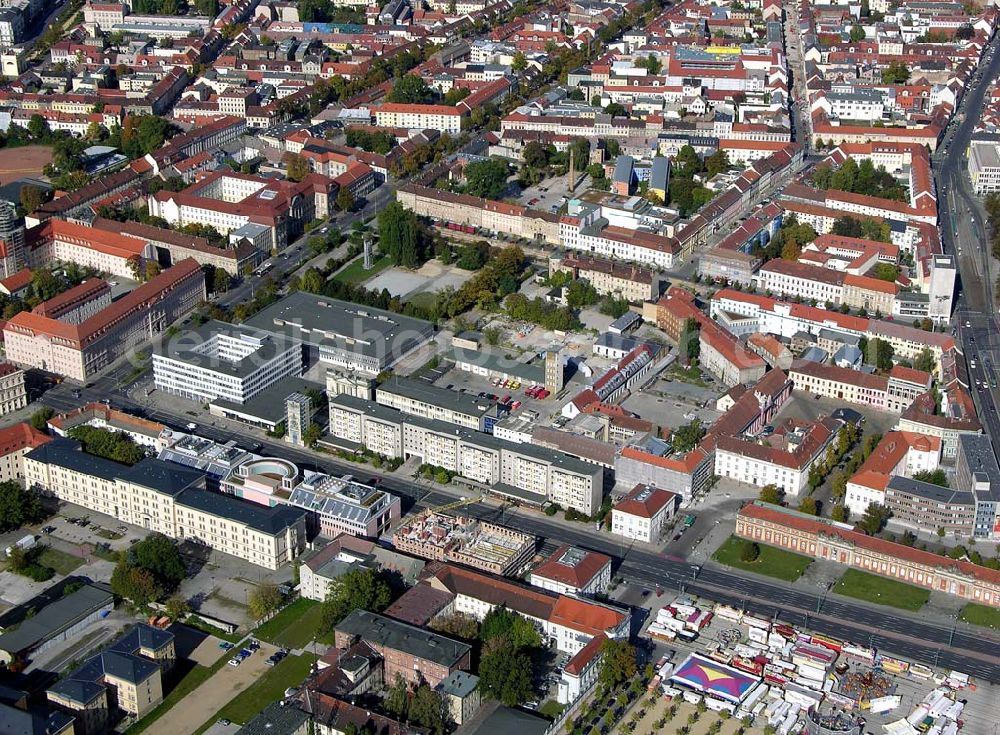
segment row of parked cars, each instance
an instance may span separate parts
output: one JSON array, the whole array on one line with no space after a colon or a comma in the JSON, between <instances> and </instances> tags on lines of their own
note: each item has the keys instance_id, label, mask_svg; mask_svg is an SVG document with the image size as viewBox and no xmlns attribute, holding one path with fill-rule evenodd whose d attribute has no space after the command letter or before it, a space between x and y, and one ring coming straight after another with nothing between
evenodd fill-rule
<instances>
[{"instance_id":1,"label":"row of parked cars","mask_svg":"<svg viewBox=\"0 0 1000 735\"><path fill-rule=\"evenodd\" d=\"M246 645L234 657L230 659L228 663L230 666L237 667L243 663L243 661L250 657L254 652L258 650L260 646L259 642L251 638Z\"/></svg>"}]
</instances>

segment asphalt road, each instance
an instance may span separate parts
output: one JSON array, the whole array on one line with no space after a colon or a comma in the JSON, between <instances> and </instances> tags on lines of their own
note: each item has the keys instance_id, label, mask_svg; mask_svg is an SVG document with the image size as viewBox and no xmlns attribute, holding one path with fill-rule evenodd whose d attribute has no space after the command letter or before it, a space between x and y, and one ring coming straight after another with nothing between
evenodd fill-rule
<instances>
[{"instance_id":1,"label":"asphalt road","mask_svg":"<svg viewBox=\"0 0 1000 735\"><path fill-rule=\"evenodd\" d=\"M522 510L477 502L463 508L464 513L510 525L545 540L543 548L551 550L561 543L572 543L604 553L615 558L618 573L628 581L651 588L683 590L797 625L839 638L890 650L897 654L926 664L950 667L993 682L1000 682L1000 640L986 632L969 634L966 630L938 626L906 613L851 602L845 598L814 592L710 566L696 566L679 558L631 546L586 524L570 525ZM445 505L457 499L453 494L390 476L382 476L363 465L345 463L279 442L261 439L267 453L294 461L302 467L351 474L366 483L377 478L386 489L403 497L405 510ZM112 395L111 404L178 428L196 420L184 414L147 409L115 391L116 374L112 373L82 391L81 399L73 397L69 386L61 385L44 394L43 402L59 410L71 409L84 401L98 401ZM220 442L234 438L228 428L201 424L197 433Z\"/></svg>"},{"instance_id":2,"label":"asphalt road","mask_svg":"<svg viewBox=\"0 0 1000 735\"><path fill-rule=\"evenodd\" d=\"M1000 452L1000 418L997 411L997 396L991 386L997 377L996 368L1000 354L999 329L992 289L997 276L997 269L993 267L983 208L973 191L968 177L966 153L976 124L981 117L989 83L1000 75L1000 36L995 36L988 48L993 57L985 62L959 106L955 120L949 127L932 161L938 186L939 221L945 251L957 256L960 274L959 297L956 304L954 324L967 361L970 389L976 402L978 415L985 431L990 435L995 451Z\"/></svg>"}]
</instances>

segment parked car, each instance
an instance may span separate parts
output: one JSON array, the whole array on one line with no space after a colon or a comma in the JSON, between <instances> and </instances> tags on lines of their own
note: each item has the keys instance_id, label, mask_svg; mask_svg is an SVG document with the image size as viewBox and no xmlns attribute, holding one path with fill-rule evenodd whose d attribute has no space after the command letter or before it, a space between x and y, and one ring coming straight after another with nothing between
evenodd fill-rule
<instances>
[{"instance_id":1,"label":"parked car","mask_svg":"<svg viewBox=\"0 0 1000 735\"><path fill-rule=\"evenodd\" d=\"M243 659L237 656L233 658L228 661L228 665L235 667L238 667L242 663Z\"/></svg>"}]
</instances>

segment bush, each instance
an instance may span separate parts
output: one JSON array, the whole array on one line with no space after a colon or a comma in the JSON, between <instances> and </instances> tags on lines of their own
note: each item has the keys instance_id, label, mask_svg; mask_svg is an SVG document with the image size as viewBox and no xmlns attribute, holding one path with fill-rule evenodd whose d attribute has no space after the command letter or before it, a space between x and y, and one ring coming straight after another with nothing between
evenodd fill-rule
<instances>
[{"instance_id":1,"label":"bush","mask_svg":"<svg viewBox=\"0 0 1000 735\"><path fill-rule=\"evenodd\" d=\"M758 544L747 539L743 544L740 555L741 561L747 563L755 562L760 557L760 548Z\"/></svg>"}]
</instances>

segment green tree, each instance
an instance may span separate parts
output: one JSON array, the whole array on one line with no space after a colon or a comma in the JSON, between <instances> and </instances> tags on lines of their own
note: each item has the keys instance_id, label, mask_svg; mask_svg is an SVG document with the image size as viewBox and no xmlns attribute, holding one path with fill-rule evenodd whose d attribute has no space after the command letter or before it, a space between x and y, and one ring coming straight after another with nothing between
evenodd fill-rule
<instances>
[{"instance_id":1,"label":"green tree","mask_svg":"<svg viewBox=\"0 0 1000 735\"><path fill-rule=\"evenodd\" d=\"M329 588L326 600L322 604L322 626L324 630L330 630L354 610L361 609L380 613L389 603L392 595L391 588L385 577L378 569L351 569L333 581Z\"/></svg>"},{"instance_id":2,"label":"green tree","mask_svg":"<svg viewBox=\"0 0 1000 735\"><path fill-rule=\"evenodd\" d=\"M48 406L44 406L32 414L29 420L30 425L37 430L44 433L48 433L48 420L52 418L55 414L54 410Z\"/></svg>"},{"instance_id":3,"label":"green tree","mask_svg":"<svg viewBox=\"0 0 1000 735\"><path fill-rule=\"evenodd\" d=\"M35 524L45 519L48 515L37 492L32 488L23 488L19 482L13 481L0 482L0 532L9 532L26 525Z\"/></svg>"},{"instance_id":4,"label":"green tree","mask_svg":"<svg viewBox=\"0 0 1000 735\"><path fill-rule=\"evenodd\" d=\"M111 579L111 586L114 593L140 607L145 606L161 597L163 593L154 576L147 570L119 562L113 571Z\"/></svg>"},{"instance_id":5,"label":"green tree","mask_svg":"<svg viewBox=\"0 0 1000 735\"><path fill-rule=\"evenodd\" d=\"M911 479L936 485L945 488L949 487L949 482L947 474L943 468L939 468L932 470L925 470L914 473Z\"/></svg>"},{"instance_id":6,"label":"green tree","mask_svg":"<svg viewBox=\"0 0 1000 735\"><path fill-rule=\"evenodd\" d=\"M720 148L705 159L706 170L709 176L714 176L729 169L730 163L728 155L724 149Z\"/></svg>"},{"instance_id":7,"label":"green tree","mask_svg":"<svg viewBox=\"0 0 1000 735\"><path fill-rule=\"evenodd\" d=\"M343 211L349 211L354 207L355 199L349 188L343 185L339 190L335 200L335 204L338 210Z\"/></svg>"},{"instance_id":8,"label":"green tree","mask_svg":"<svg viewBox=\"0 0 1000 735\"><path fill-rule=\"evenodd\" d=\"M846 523L849 518L849 510L842 504L836 504L831 509L831 519L839 522Z\"/></svg>"},{"instance_id":9,"label":"green tree","mask_svg":"<svg viewBox=\"0 0 1000 735\"><path fill-rule=\"evenodd\" d=\"M383 706L387 712L398 720L406 720L409 705L409 695L406 683L397 671L392 685L388 689L383 701Z\"/></svg>"},{"instance_id":10,"label":"green tree","mask_svg":"<svg viewBox=\"0 0 1000 735\"><path fill-rule=\"evenodd\" d=\"M391 258L396 265L411 268L419 266L424 260L419 224L415 215L395 201L384 208L379 215L380 250Z\"/></svg>"},{"instance_id":11,"label":"green tree","mask_svg":"<svg viewBox=\"0 0 1000 735\"><path fill-rule=\"evenodd\" d=\"M885 506L875 502L871 502L866 509L862 518L857 524L859 529L869 535L875 535L883 528L891 513Z\"/></svg>"},{"instance_id":12,"label":"green tree","mask_svg":"<svg viewBox=\"0 0 1000 735\"><path fill-rule=\"evenodd\" d=\"M514 56L512 62L512 70L515 72L523 72L527 67L528 62L525 54L521 51L517 51Z\"/></svg>"},{"instance_id":13,"label":"green tree","mask_svg":"<svg viewBox=\"0 0 1000 735\"><path fill-rule=\"evenodd\" d=\"M27 214L33 213L49 199L40 187L29 185L22 188L20 194L20 202L22 207Z\"/></svg>"},{"instance_id":14,"label":"green tree","mask_svg":"<svg viewBox=\"0 0 1000 735\"><path fill-rule=\"evenodd\" d=\"M288 152L283 157L283 161L286 167L286 177L290 180L296 182L300 182L312 172L310 163L302 154Z\"/></svg>"},{"instance_id":15,"label":"green tree","mask_svg":"<svg viewBox=\"0 0 1000 735\"><path fill-rule=\"evenodd\" d=\"M134 465L146 457L145 451L133 441L127 433L84 425L71 429L69 436L79 441L86 453L128 465Z\"/></svg>"},{"instance_id":16,"label":"green tree","mask_svg":"<svg viewBox=\"0 0 1000 735\"><path fill-rule=\"evenodd\" d=\"M818 515L819 510L817 500L811 496L806 496L799 502L798 511L809 515Z\"/></svg>"},{"instance_id":17,"label":"green tree","mask_svg":"<svg viewBox=\"0 0 1000 735\"><path fill-rule=\"evenodd\" d=\"M510 173L509 166L505 161L495 158L485 160L467 164L464 171L466 183L465 190L470 195L487 199L499 199L507 187L507 180Z\"/></svg>"},{"instance_id":18,"label":"green tree","mask_svg":"<svg viewBox=\"0 0 1000 735\"><path fill-rule=\"evenodd\" d=\"M41 115L36 113L29 118L27 129L28 133L33 140L39 141L47 139L51 135L47 121Z\"/></svg>"},{"instance_id":19,"label":"green tree","mask_svg":"<svg viewBox=\"0 0 1000 735\"><path fill-rule=\"evenodd\" d=\"M484 618L480 625L479 636L484 643L500 639L504 641L508 646L516 650L525 649L532 649L541 647L542 639L536 627L530 621L501 604L493 608Z\"/></svg>"},{"instance_id":20,"label":"green tree","mask_svg":"<svg viewBox=\"0 0 1000 735\"><path fill-rule=\"evenodd\" d=\"M165 602L165 610L168 616L174 621L184 620L190 611L190 607L187 600L181 594L174 594Z\"/></svg>"},{"instance_id":21,"label":"green tree","mask_svg":"<svg viewBox=\"0 0 1000 735\"><path fill-rule=\"evenodd\" d=\"M929 348L924 348L916 357L913 364L914 368L929 373L934 373L936 369L936 362L933 354Z\"/></svg>"},{"instance_id":22,"label":"green tree","mask_svg":"<svg viewBox=\"0 0 1000 735\"><path fill-rule=\"evenodd\" d=\"M278 588L273 582L265 581L254 588L250 593L248 599L248 608L253 619L259 620L276 611L280 608L283 598Z\"/></svg>"},{"instance_id":23,"label":"green tree","mask_svg":"<svg viewBox=\"0 0 1000 735\"><path fill-rule=\"evenodd\" d=\"M575 279L568 284L566 297L569 308L580 308L598 303L599 297L595 287L588 281L580 279Z\"/></svg>"},{"instance_id":24,"label":"green tree","mask_svg":"<svg viewBox=\"0 0 1000 735\"><path fill-rule=\"evenodd\" d=\"M782 504L784 495L784 492L777 485L769 484L761 488L759 495L759 500L763 502L778 505Z\"/></svg>"},{"instance_id":25,"label":"green tree","mask_svg":"<svg viewBox=\"0 0 1000 735\"><path fill-rule=\"evenodd\" d=\"M882 80L883 84L906 84L910 76L909 68L902 61L894 61L882 70Z\"/></svg>"},{"instance_id":26,"label":"green tree","mask_svg":"<svg viewBox=\"0 0 1000 735\"><path fill-rule=\"evenodd\" d=\"M507 706L515 706L527 701L533 696L532 683L532 660L526 652L506 647L499 647L482 655L479 668L479 686L484 694L495 698Z\"/></svg>"},{"instance_id":27,"label":"green tree","mask_svg":"<svg viewBox=\"0 0 1000 735\"><path fill-rule=\"evenodd\" d=\"M651 52L646 58L637 60L634 65L646 69L650 75L658 75L662 69L662 63L658 57Z\"/></svg>"},{"instance_id":28,"label":"green tree","mask_svg":"<svg viewBox=\"0 0 1000 735\"><path fill-rule=\"evenodd\" d=\"M436 93L421 77L414 74L407 74L395 82L392 89L385 99L391 103L416 104L427 104L433 102L436 97Z\"/></svg>"},{"instance_id":29,"label":"green tree","mask_svg":"<svg viewBox=\"0 0 1000 735\"><path fill-rule=\"evenodd\" d=\"M854 42L858 42L864 40L866 36L866 33L863 27L859 25L852 25L849 35L850 41Z\"/></svg>"},{"instance_id":30,"label":"green tree","mask_svg":"<svg viewBox=\"0 0 1000 735\"><path fill-rule=\"evenodd\" d=\"M899 270L896 266L888 263L878 263L872 270L871 274L874 278L892 283L895 283L896 279L898 278Z\"/></svg>"},{"instance_id":31,"label":"green tree","mask_svg":"<svg viewBox=\"0 0 1000 735\"><path fill-rule=\"evenodd\" d=\"M409 704L408 715L408 721L427 729L435 735L441 735L445 730L446 721L445 716L445 707L440 695L425 682L420 684L415 690Z\"/></svg>"},{"instance_id":32,"label":"green tree","mask_svg":"<svg viewBox=\"0 0 1000 735\"><path fill-rule=\"evenodd\" d=\"M479 270L488 262L490 254L490 244L486 241L477 241L477 242L465 244L459 248L455 264L460 268L471 271Z\"/></svg>"},{"instance_id":33,"label":"green tree","mask_svg":"<svg viewBox=\"0 0 1000 735\"><path fill-rule=\"evenodd\" d=\"M179 550L173 541L161 533L153 533L132 546L126 554L126 563L150 572L161 587L168 592L174 589L188 576L185 564Z\"/></svg>"},{"instance_id":34,"label":"green tree","mask_svg":"<svg viewBox=\"0 0 1000 735\"><path fill-rule=\"evenodd\" d=\"M212 280L213 288L213 292L217 294L227 292L231 286L232 279L228 272L223 268L215 267Z\"/></svg>"},{"instance_id":35,"label":"green tree","mask_svg":"<svg viewBox=\"0 0 1000 735\"><path fill-rule=\"evenodd\" d=\"M674 451L678 452L685 453L695 448L704 437L707 432L699 419L694 419L693 421L678 428L672 433L671 440Z\"/></svg>"},{"instance_id":36,"label":"green tree","mask_svg":"<svg viewBox=\"0 0 1000 735\"><path fill-rule=\"evenodd\" d=\"M752 563L758 561L760 554L760 548L758 544L746 538L742 543L740 551L740 560L745 563Z\"/></svg>"},{"instance_id":37,"label":"green tree","mask_svg":"<svg viewBox=\"0 0 1000 735\"><path fill-rule=\"evenodd\" d=\"M693 318L689 318L685 322L678 344L679 351L689 364L695 362L698 358L700 354L700 326L697 320Z\"/></svg>"},{"instance_id":38,"label":"green tree","mask_svg":"<svg viewBox=\"0 0 1000 735\"><path fill-rule=\"evenodd\" d=\"M601 644L601 666L598 676L599 682L605 687L609 689L616 687L634 677L637 672L636 649L626 640L608 639Z\"/></svg>"}]
</instances>

